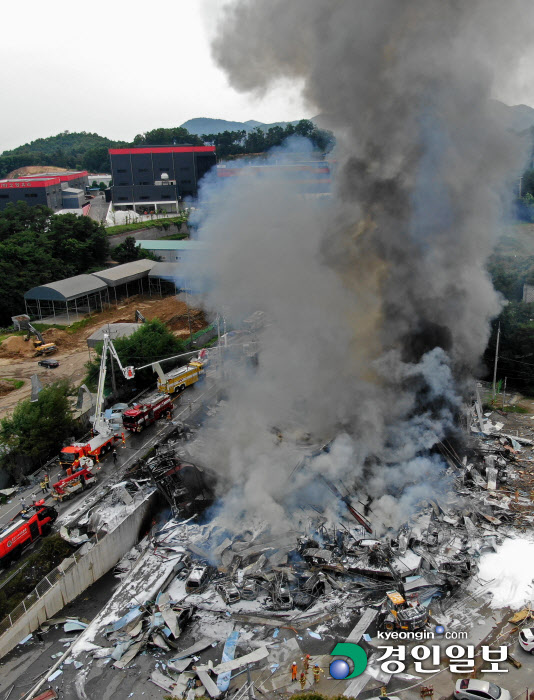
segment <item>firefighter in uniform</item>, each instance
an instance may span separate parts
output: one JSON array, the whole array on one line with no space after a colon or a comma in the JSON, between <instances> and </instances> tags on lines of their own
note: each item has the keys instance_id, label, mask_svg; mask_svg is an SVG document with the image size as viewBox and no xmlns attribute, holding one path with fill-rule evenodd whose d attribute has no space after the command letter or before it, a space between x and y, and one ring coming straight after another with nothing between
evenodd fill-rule
<instances>
[{"instance_id":1,"label":"firefighter in uniform","mask_svg":"<svg viewBox=\"0 0 534 700\"><path fill-rule=\"evenodd\" d=\"M301 672L300 677L300 685L302 690L304 690L306 683L306 674L303 672Z\"/></svg>"},{"instance_id":2,"label":"firefighter in uniform","mask_svg":"<svg viewBox=\"0 0 534 700\"><path fill-rule=\"evenodd\" d=\"M293 662L291 668L292 682L296 682L297 680L297 666L296 662Z\"/></svg>"},{"instance_id":3,"label":"firefighter in uniform","mask_svg":"<svg viewBox=\"0 0 534 700\"><path fill-rule=\"evenodd\" d=\"M320 674L325 672L317 665L319 664L315 664L313 670L313 672L314 684L318 684L320 680Z\"/></svg>"},{"instance_id":4,"label":"firefighter in uniform","mask_svg":"<svg viewBox=\"0 0 534 700\"><path fill-rule=\"evenodd\" d=\"M311 658L309 654L306 654L303 660L303 666L304 672L306 675L309 669L310 659Z\"/></svg>"}]
</instances>

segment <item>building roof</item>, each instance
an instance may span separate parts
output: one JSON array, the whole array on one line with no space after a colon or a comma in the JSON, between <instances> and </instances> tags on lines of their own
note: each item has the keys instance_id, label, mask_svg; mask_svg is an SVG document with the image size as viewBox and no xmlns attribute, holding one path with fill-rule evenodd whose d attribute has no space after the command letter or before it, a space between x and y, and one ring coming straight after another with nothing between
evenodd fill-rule
<instances>
[{"instance_id":1,"label":"building roof","mask_svg":"<svg viewBox=\"0 0 534 700\"><path fill-rule=\"evenodd\" d=\"M112 268L92 273L96 277L104 282L111 287L117 286L146 277L154 264L153 260L142 259L116 266Z\"/></svg>"},{"instance_id":2,"label":"building roof","mask_svg":"<svg viewBox=\"0 0 534 700\"><path fill-rule=\"evenodd\" d=\"M148 146L150 147L128 148L110 148L108 151L110 155L124 155L141 154L164 153L181 153L179 152L211 153L215 154L215 146Z\"/></svg>"},{"instance_id":3,"label":"building roof","mask_svg":"<svg viewBox=\"0 0 534 700\"><path fill-rule=\"evenodd\" d=\"M111 340L115 340L117 338L128 337L138 330L139 330L142 325L141 323L113 323L104 325L87 338L87 343L88 347L93 348L99 343L103 342L104 333L108 334Z\"/></svg>"},{"instance_id":4,"label":"building roof","mask_svg":"<svg viewBox=\"0 0 534 700\"><path fill-rule=\"evenodd\" d=\"M77 195L83 194L83 190L81 189L67 187L67 188L62 189L62 193L64 194Z\"/></svg>"},{"instance_id":5,"label":"building roof","mask_svg":"<svg viewBox=\"0 0 534 700\"><path fill-rule=\"evenodd\" d=\"M67 301L72 300L97 292L102 291L107 289L107 285L101 280L94 276L89 274L83 274L55 282L35 287L24 294L24 299L37 300L48 300Z\"/></svg>"},{"instance_id":6,"label":"building roof","mask_svg":"<svg viewBox=\"0 0 534 700\"><path fill-rule=\"evenodd\" d=\"M179 251L196 250L204 250L207 248L206 243L202 241L182 240L137 240L136 242L143 250L175 250Z\"/></svg>"}]
</instances>

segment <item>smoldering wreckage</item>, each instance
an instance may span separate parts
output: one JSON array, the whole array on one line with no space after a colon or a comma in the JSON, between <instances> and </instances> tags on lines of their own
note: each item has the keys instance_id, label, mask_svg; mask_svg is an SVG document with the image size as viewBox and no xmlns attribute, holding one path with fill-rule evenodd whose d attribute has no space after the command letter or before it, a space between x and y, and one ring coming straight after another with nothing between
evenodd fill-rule
<instances>
[{"instance_id":1,"label":"smoldering wreckage","mask_svg":"<svg viewBox=\"0 0 534 700\"><path fill-rule=\"evenodd\" d=\"M316 449L302 444L303 457L290 474L319 480L324 502L299 503L299 528L274 536L267 521L236 535L218 518L216 493L220 494L221 480L212 470L192 464L183 431L157 447L156 454L138 467L135 478L125 479L114 488L107 507L79 520L80 530L61 533L73 543L87 541L89 532L113 527L112 508L126 508L142 493L156 487L170 507L172 517L162 525L153 525L149 535L116 566L115 573L122 582L107 605L88 626L67 620L65 630L80 636L70 649L70 657L50 677L50 684L68 682L69 674L86 682L106 666L119 672L143 666L155 685L176 697L218 696L244 692L248 685L244 671L255 668L254 686L261 692L291 690L290 663L296 659L300 665L310 647L342 638L365 647L372 665L378 639L392 632L398 638L426 638L446 616L448 608L469 595L470 586L483 584L476 573L479 559L532 522L531 508L534 482L534 440L503 432L497 413L483 417L477 401L468 413L468 428L461 456L448 441L440 444L452 488L443 498L421 501L408 521L395 531L389 529L376 536L371 522L373 503L368 499L362 506L356 484L349 485L313 473L313 460L330 449L329 443ZM330 657L325 652L310 659L327 670ZM306 675L306 687L313 685L312 673ZM388 682L377 666L377 678ZM191 440L196 431L185 434Z\"/></svg>"}]
</instances>

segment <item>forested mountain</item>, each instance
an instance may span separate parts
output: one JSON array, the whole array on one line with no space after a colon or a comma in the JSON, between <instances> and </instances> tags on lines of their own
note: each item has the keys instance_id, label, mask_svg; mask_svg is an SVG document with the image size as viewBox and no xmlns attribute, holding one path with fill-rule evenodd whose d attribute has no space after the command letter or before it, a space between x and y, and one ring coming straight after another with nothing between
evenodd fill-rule
<instances>
[{"instance_id":1,"label":"forested mountain","mask_svg":"<svg viewBox=\"0 0 534 700\"><path fill-rule=\"evenodd\" d=\"M57 166L72 169L84 169L94 172L109 172L109 160L108 149L119 143L94 133L65 131L55 136L45 138L41 138L8 151L4 151L0 156L0 178L4 177L11 171L21 167L33 165Z\"/></svg>"}]
</instances>

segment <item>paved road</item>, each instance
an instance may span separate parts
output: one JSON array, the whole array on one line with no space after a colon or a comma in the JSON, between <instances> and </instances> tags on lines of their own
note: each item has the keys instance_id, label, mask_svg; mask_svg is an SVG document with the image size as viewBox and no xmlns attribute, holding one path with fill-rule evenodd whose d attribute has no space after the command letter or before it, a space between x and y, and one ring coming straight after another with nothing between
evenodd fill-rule
<instances>
[{"instance_id":1,"label":"paved road","mask_svg":"<svg viewBox=\"0 0 534 700\"><path fill-rule=\"evenodd\" d=\"M98 193L91 201L91 205L89 213L90 218L102 223L105 219L111 202L106 202L103 194Z\"/></svg>"},{"instance_id":2,"label":"paved road","mask_svg":"<svg viewBox=\"0 0 534 700\"><path fill-rule=\"evenodd\" d=\"M118 442L116 446L119 455L117 469L110 453L100 464L100 470L98 475L99 485L104 484L116 476L119 468L129 466L143 455L151 445L156 443L169 428L169 423L161 419L138 435L124 431L125 437L125 444ZM215 379L209 376L199 385L194 385L186 390L181 396L173 399L175 407L173 421L187 422L188 418L207 392L213 392L215 385ZM35 500L44 497L38 483L22 490L5 505L0 506L0 529L4 526L20 512L21 508L20 498L24 496L27 506ZM61 515L77 508L77 503L83 499L76 499L57 505ZM51 485L64 476L64 471L57 466L49 472ZM46 494L45 499L47 503L55 503L50 496Z\"/></svg>"}]
</instances>

